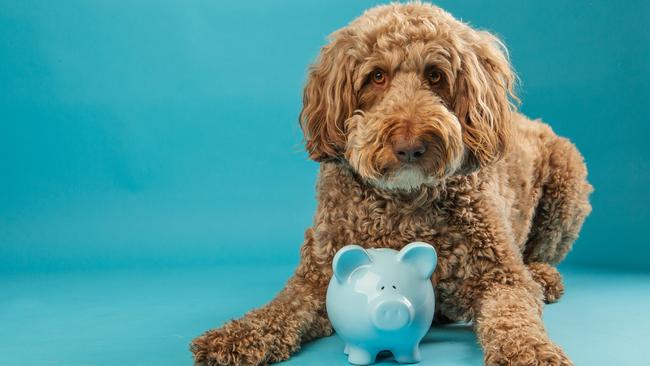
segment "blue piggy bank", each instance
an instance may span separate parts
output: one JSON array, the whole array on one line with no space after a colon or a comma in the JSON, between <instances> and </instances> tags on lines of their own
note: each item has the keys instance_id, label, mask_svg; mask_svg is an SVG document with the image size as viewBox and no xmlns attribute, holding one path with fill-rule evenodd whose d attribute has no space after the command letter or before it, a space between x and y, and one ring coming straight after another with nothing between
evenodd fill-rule
<instances>
[{"instance_id":1,"label":"blue piggy bank","mask_svg":"<svg viewBox=\"0 0 650 366\"><path fill-rule=\"evenodd\" d=\"M335 331L345 342L345 351L351 364L364 365L374 363L377 353L386 350L391 352L398 363L414 363L420 361L419 343L430 328L434 313L435 297L430 278L436 266L437 258L435 250L431 245L419 241L406 245L400 252L390 249L365 249L357 245L347 245L336 253L333 260L333 276L328 286L326 302L328 316Z\"/></svg>"}]
</instances>

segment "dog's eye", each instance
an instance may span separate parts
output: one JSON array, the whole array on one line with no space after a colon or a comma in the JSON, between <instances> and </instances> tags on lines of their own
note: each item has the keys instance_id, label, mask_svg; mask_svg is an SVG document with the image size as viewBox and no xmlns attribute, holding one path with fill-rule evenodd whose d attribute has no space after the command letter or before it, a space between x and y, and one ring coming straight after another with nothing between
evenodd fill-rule
<instances>
[{"instance_id":1,"label":"dog's eye","mask_svg":"<svg viewBox=\"0 0 650 366\"><path fill-rule=\"evenodd\" d=\"M442 72L434 68L432 68L427 71L427 75L428 81L432 84L436 84L441 81L442 77Z\"/></svg>"},{"instance_id":2,"label":"dog's eye","mask_svg":"<svg viewBox=\"0 0 650 366\"><path fill-rule=\"evenodd\" d=\"M382 84L385 82L386 78L383 71L381 70L374 70L371 75L372 81L376 84Z\"/></svg>"}]
</instances>

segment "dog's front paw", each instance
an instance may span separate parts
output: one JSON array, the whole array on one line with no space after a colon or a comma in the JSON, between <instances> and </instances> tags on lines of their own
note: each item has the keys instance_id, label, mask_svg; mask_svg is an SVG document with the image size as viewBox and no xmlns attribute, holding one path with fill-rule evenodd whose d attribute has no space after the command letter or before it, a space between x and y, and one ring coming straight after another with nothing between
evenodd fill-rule
<instances>
[{"instance_id":1,"label":"dog's front paw","mask_svg":"<svg viewBox=\"0 0 650 366\"><path fill-rule=\"evenodd\" d=\"M571 366L574 365L560 347L547 340L542 341L525 337L519 338L513 336L502 344L493 346L486 349L484 358L486 366Z\"/></svg>"},{"instance_id":2,"label":"dog's front paw","mask_svg":"<svg viewBox=\"0 0 650 366\"><path fill-rule=\"evenodd\" d=\"M242 327L235 326L231 323L222 328L209 331L193 340L191 346L191 350L194 354L195 366L229 366L260 365L268 363L270 344L265 343L265 338L253 330Z\"/></svg>"}]
</instances>

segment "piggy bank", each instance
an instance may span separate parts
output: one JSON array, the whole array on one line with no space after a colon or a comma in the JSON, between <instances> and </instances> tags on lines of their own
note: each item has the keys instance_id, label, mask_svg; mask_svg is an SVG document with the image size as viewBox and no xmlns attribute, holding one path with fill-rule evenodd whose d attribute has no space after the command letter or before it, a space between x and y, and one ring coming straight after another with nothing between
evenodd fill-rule
<instances>
[{"instance_id":1,"label":"piggy bank","mask_svg":"<svg viewBox=\"0 0 650 366\"><path fill-rule=\"evenodd\" d=\"M347 245L336 253L333 260L333 276L328 286L326 304L328 316L335 331L345 343L344 353L348 355L348 363L359 365L367 365L375 362L376 355L381 351L390 351L398 363L414 363L420 361L419 343L430 328L434 313L435 301L434 293L430 278L438 261L435 250L431 245L420 242L407 244L400 252L390 249L365 249L357 245Z\"/></svg>"}]
</instances>

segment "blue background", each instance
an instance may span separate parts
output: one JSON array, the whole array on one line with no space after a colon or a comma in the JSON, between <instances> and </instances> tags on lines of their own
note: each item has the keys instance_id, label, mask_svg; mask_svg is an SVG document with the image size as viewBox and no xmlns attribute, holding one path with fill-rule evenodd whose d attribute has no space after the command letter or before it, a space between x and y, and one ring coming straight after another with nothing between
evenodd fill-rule
<instances>
[{"instance_id":1,"label":"blue background","mask_svg":"<svg viewBox=\"0 0 650 366\"><path fill-rule=\"evenodd\" d=\"M331 32L344 25L376 2L362 1L55 1L0 1L0 291L0 319L16 326L0 336L0 355L19 363L47 359L52 364L126 364L152 364L188 362L187 342L198 333L263 303L279 290L297 261L304 230L312 221L317 164L307 161L297 121L306 70ZM508 46L521 82L522 110L531 117L545 119L559 134L569 137L585 155L595 192L592 198L594 210L563 268L576 276L567 283L577 283L575 293L587 291L588 297L566 299L566 311L600 299L586 289L598 290L602 270L618 293L604 298L630 296L629 305L648 303L648 297L636 298L640 285L647 291L650 249L647 232L650 176L649 126L650 80L650 2L640 0L623 2L441 1L437 3L457 17L499 35ZM155 334L172 312L178 316L176 327L165 328L167 343L144 336L128 340L133 350L110 342L141 327ZM555 335L567 332L564 344L576 339L563 325L576 314L559 312ZM594 318L621 311L619 304L607 303ZM573 354L589 357L582 341L572 345ZM37 346L30 343L31 333L51 336ZM638 327L625 343L650 335ZM82 340L92 342L85 354L72 345ZM269 268L263 274L247 272L250 267ZM160 347L172 351L158 361ZM132 328L114 328L117 319ZM620 274L629 282L611 280ZM150 345L152 354L138 353ZM243 289L258 288L254 295Z\"/></svg>"}]
</instances>

